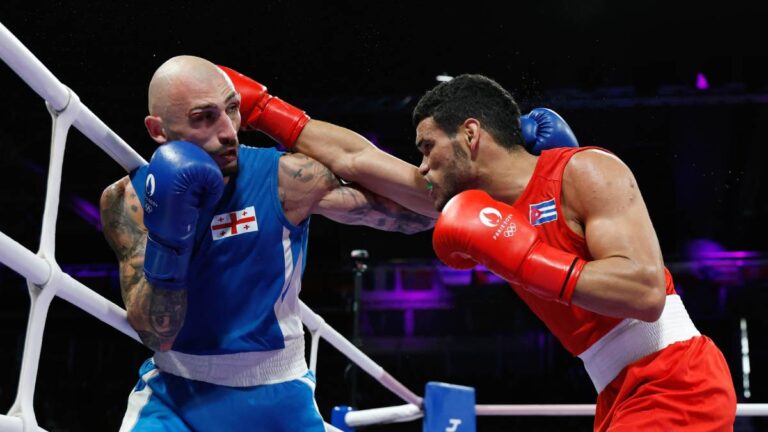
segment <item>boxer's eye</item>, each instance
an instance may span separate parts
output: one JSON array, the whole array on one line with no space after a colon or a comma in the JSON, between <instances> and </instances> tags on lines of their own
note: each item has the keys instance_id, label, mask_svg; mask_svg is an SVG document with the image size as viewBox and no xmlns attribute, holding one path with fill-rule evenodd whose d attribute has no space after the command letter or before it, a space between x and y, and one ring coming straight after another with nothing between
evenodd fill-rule
<instances>
[{"instance_id":1,"label":"boxer's eye","mask_svg":"<svg viewBox=\"0 0 768 432\"><path fill-rule=\"evenodd\" d=\"M433 142L429 140L421 140L416 146L420 153L424 155L428 155L433 146Z\"/></svg>"},{"instance_id":2,"label":"boxer's eye","mask_svg":"<svg viewBox=\"0 0 768 432\"><path fill-rule=\"evenodd\" d=\"M211 110L203 110L190 113L189 117L192 122L210 121L215 119L218 114Z\"/></svg>"}]
</instances>

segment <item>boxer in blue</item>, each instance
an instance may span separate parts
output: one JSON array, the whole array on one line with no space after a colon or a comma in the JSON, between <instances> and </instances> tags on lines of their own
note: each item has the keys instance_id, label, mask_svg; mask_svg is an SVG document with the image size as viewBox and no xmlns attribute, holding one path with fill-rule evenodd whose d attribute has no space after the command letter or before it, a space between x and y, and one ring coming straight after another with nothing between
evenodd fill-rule
<instances>
[{"instance_id":1,"label":"boxer in blue","mask_svg":"<svg viewBox=\"0 0 768 432\"><path fill-rule=\"evenodd\" d=\"M305 363L303 331L298 305L301 277L305 266L310 215L319 214L341 223L367 225L380 229L410 233L430 229L435 221L363 189L341 184L327 168L308 156L240 145L238 139L241 97L226 74L207 60L182 55L169 60L156 71L149 86L149 114L144 121L151 138L160 144L150 162L107 188L101 196L101 212L104 232L119 261L122 293L129 321L146 346L156 353L142 365L139 381L131 394L120 431L230 431L242 429L272 431L324 431L325 427L314 400L314 377ZM293 108L276 98L260 120L265 124L278 123L275 129L289 131L284 140L296 139L291 125L301 128L308 120L284 115Z\"/></svg>"}]
</instances>

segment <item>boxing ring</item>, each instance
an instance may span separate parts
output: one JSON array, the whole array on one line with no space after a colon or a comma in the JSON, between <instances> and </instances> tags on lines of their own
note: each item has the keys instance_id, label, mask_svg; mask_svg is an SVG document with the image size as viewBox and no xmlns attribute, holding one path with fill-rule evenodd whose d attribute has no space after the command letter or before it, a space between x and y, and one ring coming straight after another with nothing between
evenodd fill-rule
<instances>
[{"instance_id":1,"label":"boxing ring","mask_svg":"<svg viewBox=\"0 0 768 432\"><path fill-rule=\"evenodd\" d=\"M69 129L74 126L110 156L128 172L147 162L109 128L79 100L76 94L59 81L5 26L0 23L0 58L43 99L52 118L51 150L39 250L35 254L0 231L0 261L26 279L30 298L30 308L16 398L7 415L0 415L0 432L45 431L38 426L34 411L33 401L45 323L50 303L56 295L139 342L139 337L128 323L125 310L100 295L62 271L55 258L55 241L62 169L66 140ZM321 338L337 349L368 374L404 401L404 405L356 411L338 406L332 415L334 425L344 430L359 426L415 420L424 417L424 431L474 431L474 416L594 416L595 405L474 405L474 389L435 383L428 384L424 399L402 384L330 326L318 315L301 302L301 318L311 335L309 366L316 371L318 346ZM737 416L768 416L768 404L738 404ZM465 411L469 417L458 419L453 409ZM435 391L430 394L430 384L437 384Z\"/></svg>"}]
</instances>

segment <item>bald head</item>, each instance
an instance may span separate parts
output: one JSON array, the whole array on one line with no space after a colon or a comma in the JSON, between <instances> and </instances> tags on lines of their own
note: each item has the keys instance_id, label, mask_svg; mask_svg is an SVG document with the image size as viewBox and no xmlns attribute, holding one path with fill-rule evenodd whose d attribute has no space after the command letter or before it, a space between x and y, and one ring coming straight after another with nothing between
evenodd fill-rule
<instances>
[{"instance_id":1,"label":"bald head","mask_svg":"<svg viewBox=\"0 0 768 432\"><path fill-rule=\"evenodd\" d=\"M164 117L168 114L169 107L178 102L179 98L199 88L209 87L225 80L231 87L231 83L224 72L211 62L199 57L184 55L171 58L161 65L154 74L150 82L148 94L148 107L150 115Z\"/></svg>"}]
</instances>

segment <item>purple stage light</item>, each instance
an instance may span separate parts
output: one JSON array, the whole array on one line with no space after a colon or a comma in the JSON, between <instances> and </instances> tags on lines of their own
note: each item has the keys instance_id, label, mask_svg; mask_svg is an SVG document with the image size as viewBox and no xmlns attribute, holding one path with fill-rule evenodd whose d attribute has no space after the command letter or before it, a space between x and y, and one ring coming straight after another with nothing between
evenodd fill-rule
<instances>
[{"instance_id":1,"label":"purple stage light","mask_svg":"<svg viewBox=\"0 0 768 432\"><path fill-rule=\"evenodd\" d=\"M77 279L109 278L119 277L119 270L117 264L111 263L94 263L90 264L62 264L61 267L62 271Z\"/></svg>"},{"instance_id":2,"label":"purple stage light","mask_svg":"<svg viewBox=\"0 0 768 432\"><path fill-rule=\"evenodd\" d=\"M749 279L754 277L753 274L758 274L760 266L765 265L760 263L761 253L753 251L728 251L721 245L713 240L705 239L697 239L689 242L685 249L688 260L684 268L697 277L722 285L735 286L741 286Z\"/></svg>"},{"instance_id":3,"label":"purple stage light","mask_svg":"<svg viewBox=\"0 0 768 432\"><path fill-rule=\"evenodd\" d=\"M726 252L724 247L716 241L708 239L694 239L687 244L685 248L688 256L694 258L706 258L718 254Z\"/></svg>"},{"instance_id":4,"label":"purple stage light","mask_svg":"<svg viewBox=\"0 0 768 432\"><path fill-rule=\"evenodd\" d=\"M69 203L73 211L83 219L98 230L101 230L100 215L99 209L96 205L85 199L77 196L72 196L69 201Z\"/></svg>"},{"instance_id":5,"label":"purple stage light","mask_svg":"<svg viewBox=\"0 0 768 432\"><path fill-rule=\"evenodd\" d=\"M721 245L713 240L705 239L697 239L689 242L686 247L686 252L689 257L697 261L700 260L719 259L728 260L754 258L760 257L760 252L750 251L728 251Z\"/></svg>"},{"instance_id":6,"label":"purple stage light","mask_svg":"<svg viewBox=\"0 0 768 432\"><path fill-rule=\"evenodd\" d=\"M703 72L698 72L696 76L696 88L699 90L708 90L709 88L709 84L707 79Z\"/></svg>"}]
</instances>

